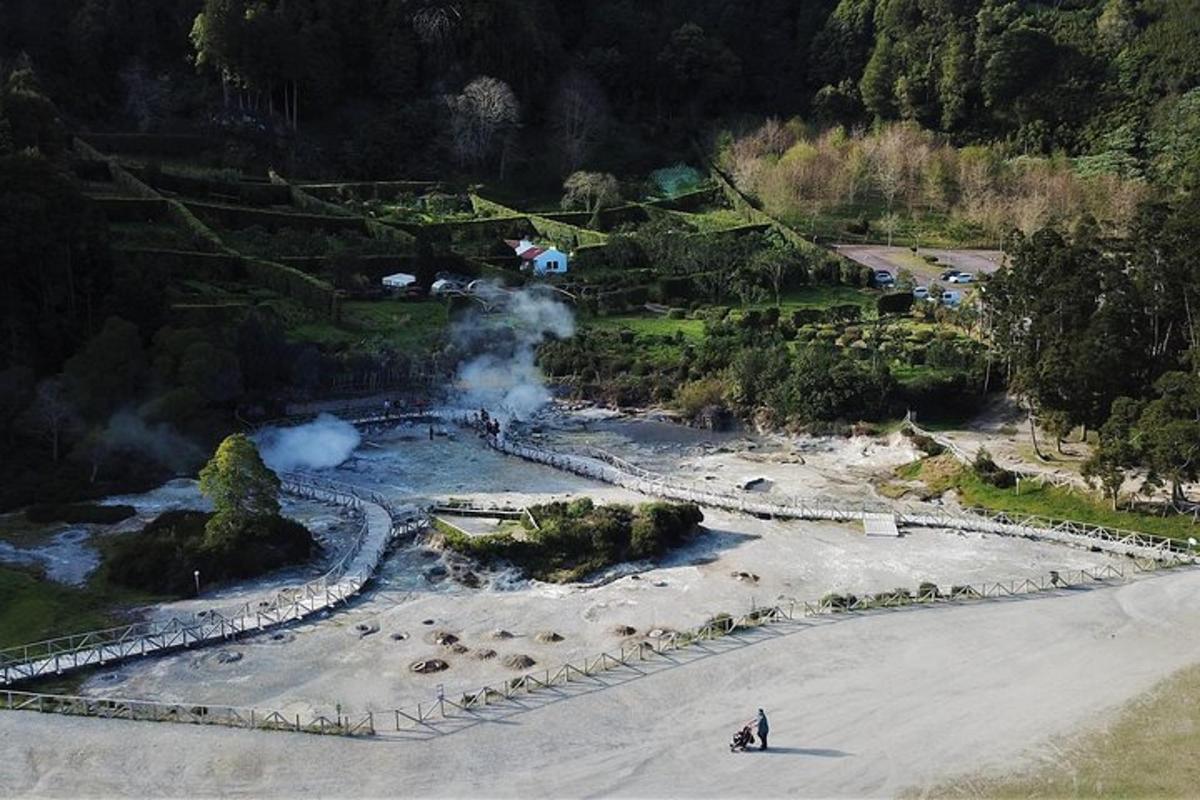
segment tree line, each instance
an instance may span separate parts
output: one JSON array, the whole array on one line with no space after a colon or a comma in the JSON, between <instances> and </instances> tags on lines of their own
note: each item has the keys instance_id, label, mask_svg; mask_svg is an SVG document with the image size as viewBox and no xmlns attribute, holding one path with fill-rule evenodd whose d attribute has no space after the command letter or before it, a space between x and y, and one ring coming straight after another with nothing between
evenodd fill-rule
<instances>
[{"instance_id":1,"label":"tree line","mask_svg":"<svg viewBox=\"0 0 1200 800\"><path fill-rule=\"evenodd\" d=\"M1190 0L1066 0L1049 6L1005 0L808 0L804 2L732 3L716 0L85 0L7 0L0 8L0 60L28 56L49 88L80 121L120 119L147 128L201 118L212 108L251 116L273 127L313 132L301 141L369 178L459 165L498 172L523 155L541 160L551 144L559 180L580 167L636 163L687 143L699 128L743 114L797 116L824 125L906 120L950 136L956 144L1000 141L1013 153L1087 155L1098 169L1176 182L1196 170L1200 18Z\"/></svg>"}]
</instances>

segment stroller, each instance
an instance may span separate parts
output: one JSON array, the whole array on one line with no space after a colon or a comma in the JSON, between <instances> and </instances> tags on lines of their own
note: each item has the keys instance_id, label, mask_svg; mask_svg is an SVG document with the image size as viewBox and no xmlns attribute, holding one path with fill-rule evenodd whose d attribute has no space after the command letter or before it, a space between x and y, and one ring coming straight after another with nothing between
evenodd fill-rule
<instances>
[{"instance_id":1,"label":"stroller","mask_svg":"<svg viewBox=\"0 0 1200 800\"><path fill-rule=\"evenodd\" d=\"M745 751L753 742L753 737L750 725L745 725L738 731L733 736L730 743L730 752Z\"/></svg>"}]
</instances>

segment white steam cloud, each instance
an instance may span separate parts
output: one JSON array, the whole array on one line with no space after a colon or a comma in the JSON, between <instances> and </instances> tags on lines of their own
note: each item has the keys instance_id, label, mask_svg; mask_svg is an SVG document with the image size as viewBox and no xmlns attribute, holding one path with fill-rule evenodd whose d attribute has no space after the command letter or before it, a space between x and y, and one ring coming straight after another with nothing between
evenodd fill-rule
<instances>
[{"instance_id":1,"label":"white steam cloud","mask_svg":"<svg viewBox=\"0 0 1200 800\"><path fill-rule=\"evenodd\" d=\"M459 367L457 382L463 393L461 400L467 407L487 409L490 413L501 418L527 419L552 398L535 363L536 347L549 338L568 338L576 332L572 310L555 297L551 289L534 287L510 293L496 286L489 286L478 293L492 314L473 309L456 322L452 334L457 345L472 356Z\"/></svg>"},{"instance_id":2,"label":"white steam cloud","mask_svg":"<svg viewBox=\"0 0 1200 800\"><path fill-rule=\"evenodd\" d=\"M285 472L300 469L320 469L334 467L345 461L359 445L362 437L352 424L328 414L321 414L316 420L299 426L283 428L268 428L255 437L264 461L272 470Z\"/></svg>"}]
</instances>

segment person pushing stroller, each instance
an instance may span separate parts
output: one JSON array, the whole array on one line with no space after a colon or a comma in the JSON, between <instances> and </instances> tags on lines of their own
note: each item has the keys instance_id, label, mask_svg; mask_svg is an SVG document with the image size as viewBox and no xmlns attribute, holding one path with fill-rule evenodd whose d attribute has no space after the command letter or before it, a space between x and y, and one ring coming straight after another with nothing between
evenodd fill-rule
<instances>
[{"instance_id":1,"label":"person pushing stroller","mask_svg":"<svg viewBox=\"0 0 1200 800\"><path fill-rule=\"evenodd\" d=\"M747 750L754 740L754 732L758 737L760 750L766 750L769 731L769 723L763 709L759 709L755 718L746 724L732 736L730 746L731 752Z\"/></svg>"}]
</instances>

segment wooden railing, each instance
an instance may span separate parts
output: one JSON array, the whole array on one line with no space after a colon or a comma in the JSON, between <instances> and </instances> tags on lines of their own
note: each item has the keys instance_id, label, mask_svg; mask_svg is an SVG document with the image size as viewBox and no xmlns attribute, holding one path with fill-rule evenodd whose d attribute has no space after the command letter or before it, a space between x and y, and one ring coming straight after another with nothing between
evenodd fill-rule
<instances>
[{"instance_id":1,"label":"wooden railing","mask_svg":"<svg viewBox=\"0 0 1200 800\"><path fill-rule=\"evenodd\" d=\"M306 475L284 475L281 488L291 494L353 508L363 513L359 529L339 559L320 577L300 585L285 588L263 600L247 602L231 608L207 609L191 615L86 632L0 650L0 684L8 684L80 668L109 664L130 658L229 639L246 632L262 630L302 619L318 611L332 608L348 601L371 579L385 550L396 537L413 535L428 526L427 518L414 512L404 515L388 507L384 498L376 493Z\"/></svg>"}]
</instances>

